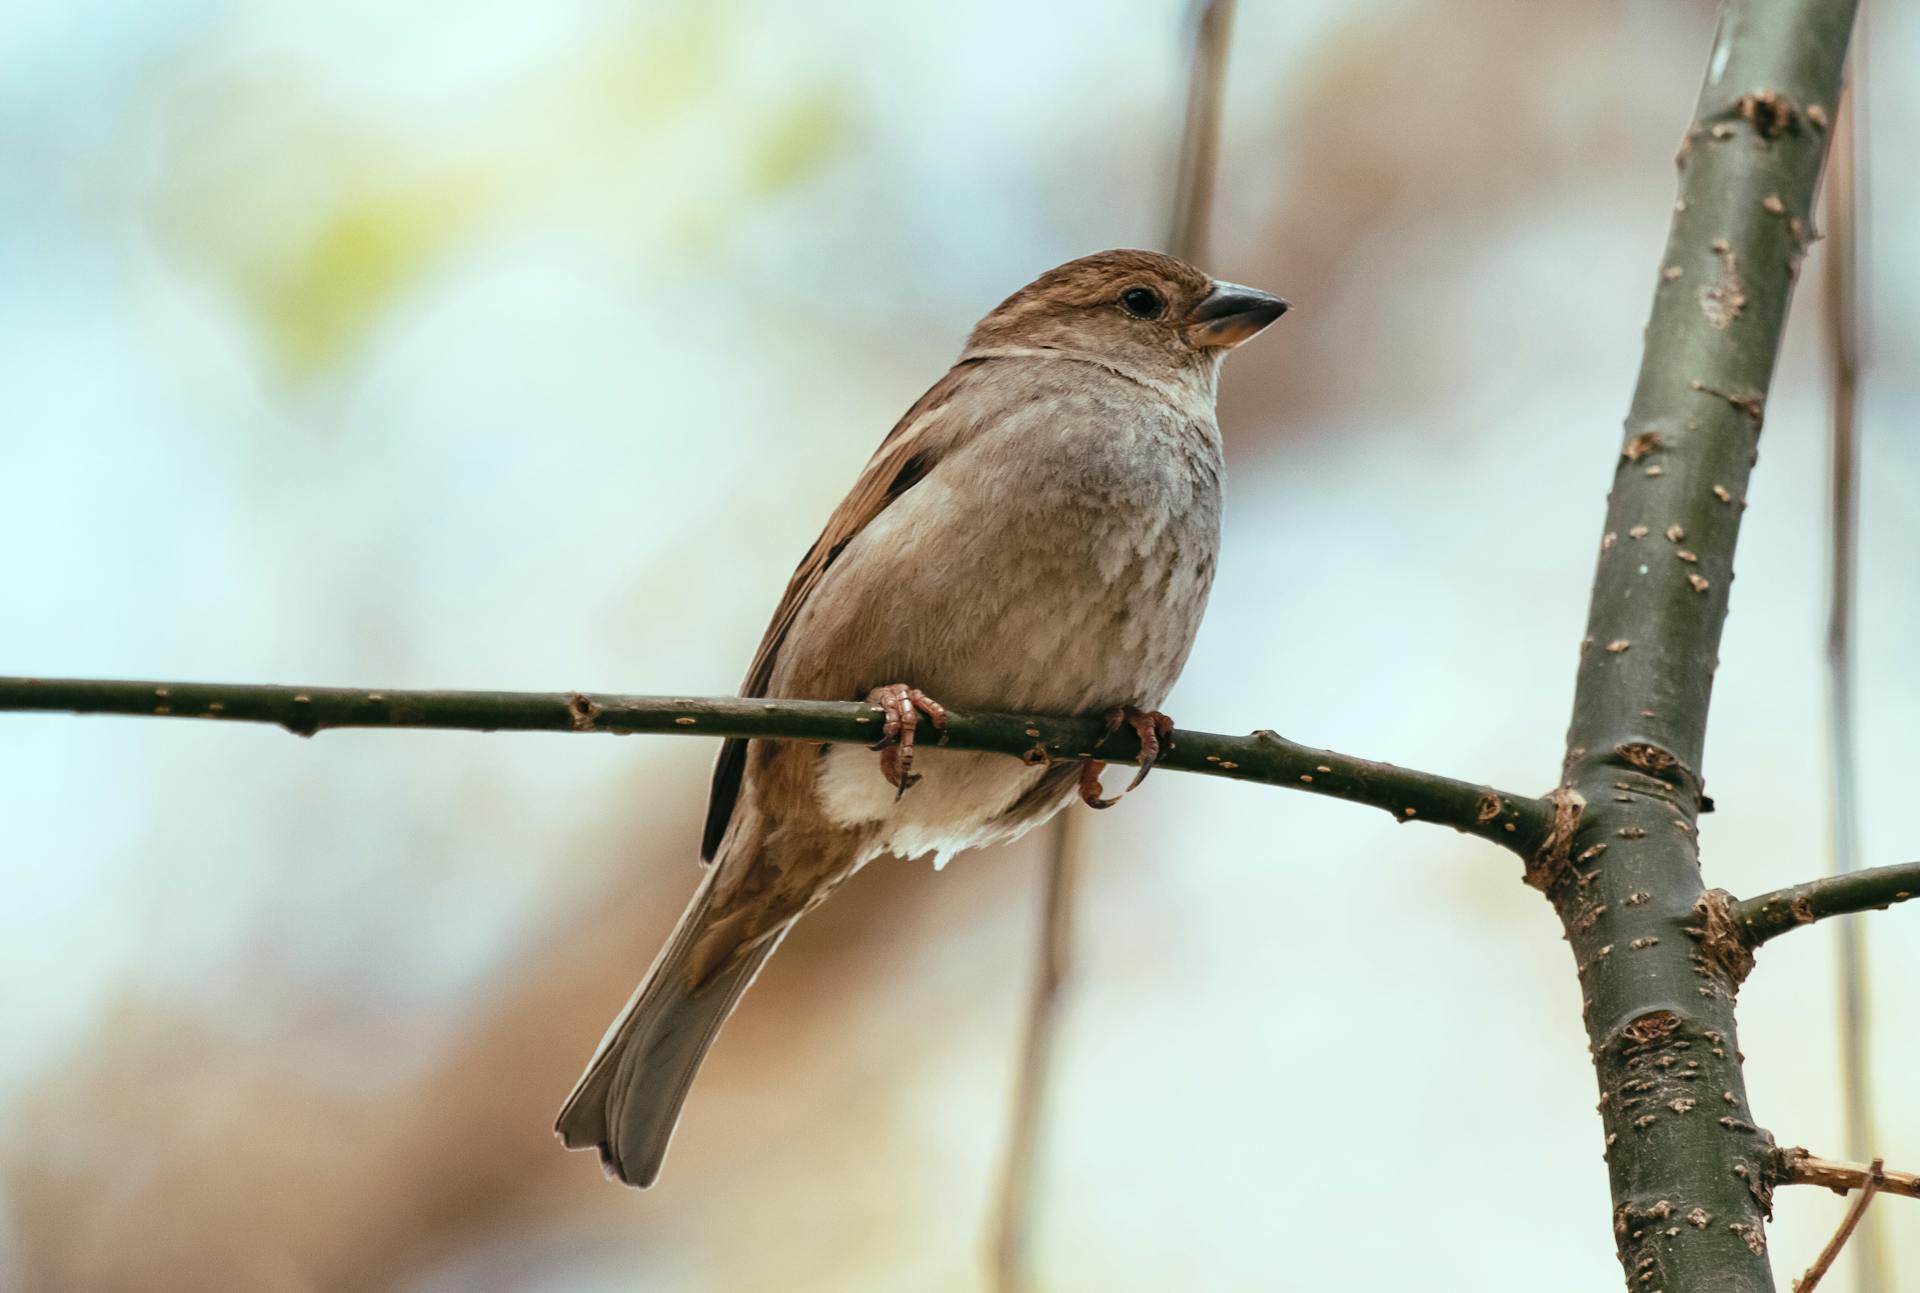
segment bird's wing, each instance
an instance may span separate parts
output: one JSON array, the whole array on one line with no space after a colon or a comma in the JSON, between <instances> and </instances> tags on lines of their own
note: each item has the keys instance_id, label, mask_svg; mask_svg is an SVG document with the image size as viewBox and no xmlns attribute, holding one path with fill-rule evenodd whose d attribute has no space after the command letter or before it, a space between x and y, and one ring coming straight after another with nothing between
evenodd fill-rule
<instances>
[{"instance_id":1,"label":"bird's wing","mask_svg":"<svg viewBox=\"0 0 1920 1293\"><path fill-rule=\"evenodd\" d=\"M797 567L763 637L739 694L748 697L764 697L785 638L807 599L848 543L890 504L911 489L959 439L949 407L983 361L963 360L931 387L894 426ZM712 860L724 836L742 785L748 742L739 738L724 740L714 769L702 849L703 860Z\"/></svg>"}]
</instances>

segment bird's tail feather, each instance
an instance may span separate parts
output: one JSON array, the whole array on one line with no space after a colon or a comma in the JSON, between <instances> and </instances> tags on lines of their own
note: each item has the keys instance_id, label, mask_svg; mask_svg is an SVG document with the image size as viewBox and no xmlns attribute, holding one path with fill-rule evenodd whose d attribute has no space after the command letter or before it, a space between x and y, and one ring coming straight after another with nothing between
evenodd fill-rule
<instances>
[{"instance_id":1,"label":"bird's tail feather","mask_svg":"<svg viewBox=\"0 0 1920 1293\"><path fill-rule=\"evenodd\" d=\"M672 936L605 1037L559 1114L555 1128L568 1148L598 1148L607 1173L633 1186L648 1187L657 1177L691 1084L719 1029L783 936L784 930L739 951L694 986L695 958L705 935L712 932L711 894L718 867L709 868Z\"/></svg>"}]
</instances>

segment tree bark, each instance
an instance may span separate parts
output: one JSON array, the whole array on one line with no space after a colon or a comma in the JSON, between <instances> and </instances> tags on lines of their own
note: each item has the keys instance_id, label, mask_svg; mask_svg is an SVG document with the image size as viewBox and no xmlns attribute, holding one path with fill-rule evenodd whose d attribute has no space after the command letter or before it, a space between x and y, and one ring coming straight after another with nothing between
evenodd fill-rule
<instances>
[{"instance_id":1,"label":"tree bark","mask_svg":"<svg viewBox=\"0 0 1920 1293\"><path fill-rule=\"evenodd\" d=\"M1617 1253L1635 1293L1772 1290L1764 1230L1779 1158L1747 1105L1735 1027L1735 971L1701 947L1709 924L1696 840L1708 706L1742 510L1797 266L1813 236L1813 210L1856 0L1734 0L1724 8L1695 117L1680 148L1681 183L1603 533L1559 796L1581 814L1571 834L1536 857L1528 876L1553 899L1576 959L1605 1132Z\"/></svg>"}]
</instances>

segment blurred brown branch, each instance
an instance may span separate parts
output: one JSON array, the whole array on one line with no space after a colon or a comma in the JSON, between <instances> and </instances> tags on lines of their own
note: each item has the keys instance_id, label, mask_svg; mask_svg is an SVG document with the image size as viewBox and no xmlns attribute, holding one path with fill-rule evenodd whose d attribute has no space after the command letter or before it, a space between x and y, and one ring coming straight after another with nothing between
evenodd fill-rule
<instances>
[{"instance_id":1,"label":"blurred brown branch","mask_svg":"<svg viewBox=\"0 0 1920 1293\"><path fill-rule=\"evenodd\" d=\"M1061 994L1071 968L1073 901L1078 877L1077 836L1071 815L1062 813L1053 822L1038 929L1039 952L1022 1040L1003 1161L990 1229L991 1288L1007 1293L1024 1287L1034 1222L1034 1199L1057 1032Z\"/></svg>"},{"instance_id":2,"label":"blurred brown branch","mask_svg":"<svg viewBox=\"0 0 1920 1293\"><path fill-rule=\"evenodd\" d=\"M1033 1222L1034 1187L1044 1135L1045 1117L1062 999L1072 964L1072 927L1079 876L1080 818L1062 812L1051 823L1037 966L1021 1047L1002 1172L989 1235L990 1274L997 1293L1013 1293L1024 1286ZM1167 250L1194 265L1205 260L1217 169L1224 76L1234 8L1234 0L1198 0L1193 9L1191 59Z\"/></svg>"},{"instance_id":3,"label":"blurred brown branch","mask_svg":"<svg viewBox=\"0 0 1920 1293\"><path fill-rule=\"evenodd\" d=\"M1827 243L1822 304L1829 351L1831 392L1827 664L1827 721L1830 762L1832 871L1842 875L1859 869L1859 783L1856 771L1856 690L1853 639L1856 603L1860 459L1859 403L1862 313L1858 263L1860 246L1856 111L1867 43L1863 34L1849 63L1853 85L1840 95L1825 188ZM1841 992L1839 1031L1847 1149L1856 1158L1869 1155L1876 1139L1871 1084L1871 1045L1864 926L1849 920L1840 927L1837 952ZM1886 1286L1884 1244L1871 1218L1855 1247L1855 1286L1859 1293L1876 1293Z\"/></svg>"},{"instance_id":4,"label":"blurred brown branch","mask_svg":"<svg viewBox=\"0 0 1920 1293\"><path fill-rule=\"evenodd\" d=\"M1198 0L1194 11L1192 57L1167 248L1174 255L1197 265L1206 258L1219 148L1221 106L1234 7L1233 0Z\"/></svg>"}]
</instances>

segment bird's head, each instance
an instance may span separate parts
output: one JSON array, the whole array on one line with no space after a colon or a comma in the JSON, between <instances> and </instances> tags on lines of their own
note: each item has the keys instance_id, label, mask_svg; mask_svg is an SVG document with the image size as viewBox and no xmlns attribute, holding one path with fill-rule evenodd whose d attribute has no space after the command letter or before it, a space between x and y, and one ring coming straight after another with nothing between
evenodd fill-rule
<instances>
[{"instance_id":1,"label":"bird's head","mask_svg":"<svg viewBox=\"0 0 1920 1293\"><path fill-rule=\"evenodd\" d=\"M967 353L1030 350L1073 352L1097 357L1121 368L1151 376L1177 375L1192 368L1212 372L1225 352L1256 335L1288 309L1287 302L1258 290L1215 280L1177 258L1149 251L1113 250L1086 256L1050 270L1012 295L978 324L968 342Z\"/></svg>"}]
</instances>

